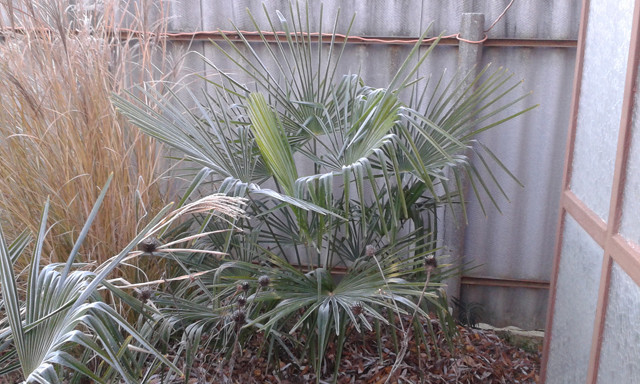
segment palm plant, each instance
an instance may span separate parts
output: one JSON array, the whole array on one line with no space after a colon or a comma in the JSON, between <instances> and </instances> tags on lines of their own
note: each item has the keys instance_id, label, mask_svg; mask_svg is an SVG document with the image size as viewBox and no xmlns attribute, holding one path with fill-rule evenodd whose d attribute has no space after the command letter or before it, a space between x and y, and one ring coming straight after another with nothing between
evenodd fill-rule
<instances>
[{"instance_id":1,"label":"palm plant","mask_svg":"<svg viewBox=\"0 0 640 384\"><path fill-rule=\"evenodd\" d=\"M469 176L475 193L485 192L490 196L488 183L496 182L488 160L498 160L489 152L489 159L481 152L487 147L473 145L476 135L533 108L527 108L496 121L490 119L526 97L508 97L520 82L509 83L511 76L503 69L489 74L486 69L466 88L461 88L462 80L457 76L448 83L442 78L431 88L414 78L417 70L434 48L437 41L422 54L419 49L421 42L417 43L388 86L382 89L367 87L359 75L337 76L337 67L346 43L340 44L334 33L328 48L313 43L311 36L301 32L304 28L295 21L300 12L292 10L292 24L280 14L284 36L278 35L275 26L271 24L276 43L272 46L262 34L267 54L278 64L273 69L266 66L246 39L243 50L229 40L229 49L213 43L236 65L234 73L240 73L253 83L253 89L210 63L217 70L221 81L211 81L213 90L193 112L179 99L146 92L146 98L156 101L149 107L140 99L131 103L119 96L114 97L116 106L146 133L183 152L186 158L210 170L218 183L219 192L246 195L259 199L264 196L286 204L295 217L302 241L310 244L307 251L317 254L322 247L322 239L337 225L349 222L349 206L355 201L364 213L368 202L377 202L373 207L378 215L389 214L393 220L380 222L380 230L392 240L398 233L403 219L409 218L408 193L420 191L435 203L465 203L461 190L447 190L448 170L456 181ZM464 153L470 146L490 172L488 180L484 179ZM300 175L301 161L314 169L311 174ZM318 232L314 233L308 223L319 219ZM401 92L415 95L408 102L400 99ZM384 206L381 202L383 196L389 200ZM413 185L415 189L404 190L407 185ZM155 106L161 106L161 112L154 111ZM323 56L336 58L323 61Z\"/></svg>"},{"instance_id":2,"label":"palm plant","mask_svg":"<svg viewBox=\"0 0 640 384\"><path fill-rule=\"evenodd\" d=\"M336 272L321 268L303 270L276 254L262 248L261 263L236 260L223 262L210 277L203 278L204 286L197 286L188 281L175 285L170 292L157 292L154 299L164 323L158 332L166 332L176 328L184 329L181 346L187 350L185 358L189 361L201 345L204 335L207 341L204 346L223 356L232 357L240 343L248 342L257 329L266 331L265 352L273 360L285 351L284 359L291 359L299 365L306 360L315 366L318 379L325 368L325 352L330 344L337 344L336 376L343 344L351 332L376 332L381 336L381 330L402 334L410 324L405 323L410 314L429 316L420 303L423 299L448 328L454 325L442 300L442 280L448 276L446 271L436 272L429 281L429 291L424 291L424 275L416 276L422 269L423 259L434 252L433 244L426 242L416 248L418 232L405 235L393 244L375 251L371 245L358 257L347 271Z\"/></svg>"},{"instance_id":3,"label":"palm plant","mask_svg":"<svg viewBox=\"0 0 640 384\"><path fill-rule=\"evenodd\" d=\"M43 211L30 263L25 297L21 301L13 264L29 243L28 235L21 235L8 247L0 226L0 281L2 289L2 309L6 316L0 322L0 350L3 354L0 360L0 373L5 374L20 369L26 382L53 383L62 382L56 366L63 367L101 383L108 381L86 366L86 359L78 359L73 352L73 346L79 346L92 359L96 359L111 367L111 371L128 383L139 383L139 377L134 374L136 367L123 360L129 347L134 348L161 362L179 374L180 370L110 306L103 302L97 289L112 286L103 280L122 263L143 253L132 250L144 240L164 230L182 214L207 211L217 208L223 213L237 214L239 201L221 197L209 197L170 213L171 204L165 207L129 243L122 251L92 271L86 269L87 265L76 263L78 253L105 197L111 178L102 190L65 263L53 263L40 268L44 242L49 229L47 225L50 205L48 200ZM123 331L130 335L126 340L121 336Z\"/></svg>"},{"instance_id":4,"label":"palm plant","mask_svg":"<svg viewBox=\"0 0 640 384\"><path fill-rule=\"evenodd\" d=\"M245 261L263 261L272 266L266 270L256 270L254 264L231 261L218 270L243 268L252 280L262 273L273 276L273 292L256 294L255 301L272 302L249 322L278 336L294 314L301 315L293 328L307 332L316 369L320 368L330 329L341 344L346 320L356 325L360 321L349 308L359 301L373 318L379 319L380 308L392 306L397 315L420 302L422 282L415 282L422 274L415 256L432 253L437 232L437 208L445 204L465 204L461 179L468 178L476 195L489 194L489 183L497 183L490 163L509 172L485 146L475 144L477 134L528 111L531 107L510 114L507 110L526 96L511 96L518 85L505 70L484 71L467 86L463 73L448 81L442 75L434 84L415 75L438 42L421 51L424 34L385 88L368 87L360 75L339 75L338 67L347 42L336 33L337 20L326 44L317 43L310 33L309 9L292 2L288 19L276 11L279 27L265 9L269 33L252 19L264 45L260 51L236 28L241 41L238 45L227 38L224 46L212 42L234 67L228 73L207 59L207 63L217 71L217 80L208 80L210 92L200 99L187 100L146 91L145 100L114 96L115 106L145 133L184 153L186 159L204 168L218 192L249 198L247 209L252 218L240 223L263 247L244 248L247 243L228 237L218 243L231 255L241 255ZM368 244L385 250L408 241L401 251L381 253L378 268L368 264L365 275L360 275ZM202 309L223 305L214 294L202 292ZM484 179L466 154L470 147L490 176ZM392 265L403 264L400 281L386 268L385 257ZM332 273L340 264L347 274L339 283ZM436 283L425 294L428 299L438 294ZM225 292L233 292L233 278L229 278ZM203 324L222 320L218 316ZM379 294L386 287L389 297ZM215 291L218 283L213 281L210 288ZM416 311L426 316L426 312L416 307ZM172 314L179 317L178 307Z\"/></svg>"}]
</instances>

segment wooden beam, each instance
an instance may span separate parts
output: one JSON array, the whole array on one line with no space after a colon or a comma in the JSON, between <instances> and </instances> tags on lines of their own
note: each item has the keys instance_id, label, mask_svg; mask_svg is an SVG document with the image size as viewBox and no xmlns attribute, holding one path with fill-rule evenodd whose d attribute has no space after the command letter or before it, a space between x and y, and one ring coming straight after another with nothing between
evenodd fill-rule
<instances>
[{"instance_id":1,"label":"wooden beam","mask_svg":"<svg viewBox=\"0 0 640 384\"><path fill-rule=\"evenodd\" d=\"M540 289L549 289L550 283L549 281L525 279L501 278L478 276L461 276L461 284L465 285L484 286L515 288Z\"/></svg>"}]
</instances>

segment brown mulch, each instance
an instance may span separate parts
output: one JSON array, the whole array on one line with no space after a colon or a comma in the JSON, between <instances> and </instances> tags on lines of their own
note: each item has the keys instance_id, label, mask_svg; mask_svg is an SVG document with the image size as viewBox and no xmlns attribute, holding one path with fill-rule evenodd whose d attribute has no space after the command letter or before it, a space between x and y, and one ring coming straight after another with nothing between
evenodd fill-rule
<instances>
[{"instance_id":1,"label":"brown mulch","mask_svg":"<svg viewBox=\"0 0 640 384\"><path fill-rule=\"evenodd\" d=\"M535 383L539 381L540 353L530 353L506 343L491 331L459 327L459 337L454 340L452 350L436 322L432 322L437 338L436 344L431 338L427 338L429 345L415 343L421 339L410 334L408 352L393 377L388 378L397 357L394 341L390 336L383 337L382 354L380 359L375 333L358 333L350 329L345 346L338 376L338 384L355 383L377 384L390 383L488 383ZM232 364L211 351L205 350L198 353L188 384L239 383L271 383L288 384L312 383L317 380L313 368L307 361L298 365L290 361L280 361L276 364L268 364L266 358L254 355L260 349L263 339L258 334L249 343L243 351L236 356ZM331 382L335 359L335 346L326 352L327 371L323 373L321 382ZM151 380L152 384L172 384L183 383L185 379L172 381L156 377ZM19 375L0 376L0 383L18 383Z\"/></svg>"},{"instance_id":2,"label":"brown mulch","mask_svg":"<svg viewBox=\"0 0 640 384\"><path fill-rule=\"evenodd\" d=\"M375 333L362 335L352 330L347 337L338 376L338 384L355 383L378 384L389 383L534 383L538 381L540 362L540 353L530 353L506 343L493 332L459 327L460 336L453 341L452 350L445 337L433 322L437 337L437 349L430 338L427 352L424 344L416 345L416 341L421 340L410 335L408 352L390 380L389 375L397 358L395 345L392 337L383 337L382 359L379 354ZM209 356L192 366L190 384L209 383L272 383L291 384L316 382L316 376L312 367L307 361L297 365L290 361L283 361L269 365L264 357L254 356L255 351L259 350L262 340L256 336L245 349L234 358L232 363L205 353L200 356ZM328 369L323 373L321 382L331 382L335 358L335 348L329 348L326 355Z\"/></svg>"}]
</instances>

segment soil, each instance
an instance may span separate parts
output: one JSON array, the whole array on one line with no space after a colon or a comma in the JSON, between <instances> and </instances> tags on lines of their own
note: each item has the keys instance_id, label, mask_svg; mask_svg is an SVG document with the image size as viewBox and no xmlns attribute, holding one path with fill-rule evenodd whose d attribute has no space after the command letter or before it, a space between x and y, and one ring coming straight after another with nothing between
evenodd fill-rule
<instances>
[{"instance_id":1,"label":"soil","mask_svg":"<svg viewBox=\"0 0 640 384\"><path fill-rule=\"evenodd\" d=\"M499 337L492 331L459 327L459 336L449 342L434 321L433 325L437 336L437 344L428 337L429 345L415 343L422 339L409 335L408 351L391 378L392 367L397 359L396 348L392 337L383 337L382 358L380 356L375 333L369 334L349 333L338 372L338 383L365 383L370 384L399 383L535 383L539 381L540 351L529 352L509 344ZM255 351L260 350L261 338L257 337L230 362L216 357L211 353L201 353L202 358L192 368L189 384L206 383L279 383L284 384L315 383L316 375L312 366L306 362L296 364L291 361L280 361L276 364L268 364L265 357L255 355ZM322 382L331 382L334 368L335 350L331 348L326 353L328 371L322 373Z\"/></svg>"},{"instance_id":2,"label":"soil","mask_svg":"<svg viewBox=\"0 0 640 384\"><path fill-rule=\"evenodd\" d=\"M499 383L535 383L539 381L540 351L529 352L505 342L493 331L458 326L459 336L449 342L436 322L432 322L437 341L427 337L428 345L416 342L422 338L409 334L407 354L391 377L392 368L397 359L395 343L392 336L383 337L379 348L375 332L361 334L351 329L348 335L339 369L337 382L341 384L354 383L379 384L388 383L480 383L484 384ZM265 356L255 355L261 349L263 337L258 333L242 351L237 350L236 356L229 361L210 350L201 350L196 355L196 360L190 370L189 384L240 383L266 383L295 384L316 382L316 375L310 363L304 361L297 364L290 360L269 363ZM321 383L332 382L336 350L330 347L326 354L327 371L322 373ZM184 379L171 381L157 375L151 379L150 384L173 384L184 383ZM15 373L0 377L0 384L19 382L19 375Z\"/></svg>"}]
</instances>

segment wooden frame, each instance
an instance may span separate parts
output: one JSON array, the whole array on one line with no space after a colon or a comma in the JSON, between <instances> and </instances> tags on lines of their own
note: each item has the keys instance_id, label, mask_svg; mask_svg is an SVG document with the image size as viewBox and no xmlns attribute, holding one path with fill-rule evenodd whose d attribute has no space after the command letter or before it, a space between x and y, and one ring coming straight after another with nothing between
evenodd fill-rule
<instances>
[{"instance_id":1,"label":"wooden frame","mask_svg":"<svg viewBox=\"0 0 640 384\"><path fill-rule=\"evenodd\" d=\"M544 384L546 379L550 342L552 338L553 316L556 298L557 283L561 253L565 218L567 214L574 218L583 229L604 249L594 328L592 339L587 377L587 384L596 384L609 294L612 267L615 260L636 284L640 285L640 249L627 241L619 232L623 203L626 169L628 161L636 86L640 56L640 0L636 0L633 15L633 20L622 107L608 220L606 223L571 191L570 187L581 83L585 49L587 25L589 14L589 0L583 0L574 85L563 181L563 188L551 284L551 291L547 317L546 336L543 349L543 357L541 379Z\"/></svg>"},{"instance_id":2,"label":"wooden frame","mask_svg":"<svg viewBox=\"0 0 640 384\"><path fill-rule=\"evenodd\" d=\"M547 371L550 346L550 340L552 336L553 319L553 315L555 307L557 284L564 228L564 219L567 209L567 200L573 201L578 200L567 197L566 192L569 188L569 184L572 168L572 163L576 132L579 101L585 49L585 45L587 26L589 11L589 0L583 0L582 5L581 18L576 57L576 62L570 115L569 130L567 138L567 145L565 153L565 159L564 174L562 184L563 197L562 195L556 236L555 255L552 269L549 300L546 323L545 338L543 346L543 354L540 377L541 383L545 383ZM593 216L585 212L585 216L589 217ZM580 206L576 210L581 211Z\"/></svg>"},{"instance_id":3,"label":"wooden frame","mask_svg":"<svg viewBox=\"0 0 640 384\"><path fill-rule=\"evenodd\" d=\"M626 169L629 152L636 85L640 55L640 49L638 35L640 24L640 0L636 0L634 9L629 56L627 63L627 69L617 149L614 174L607 227L606 240L604 248L605 252L602 269L592 342L587 382L596 384L604 329L609 294L612 266L614 259L636 283L640 285L640 254L631 247L624 247L625 241L618 233L622 214Z\"/></svg>"}]
</instances>

